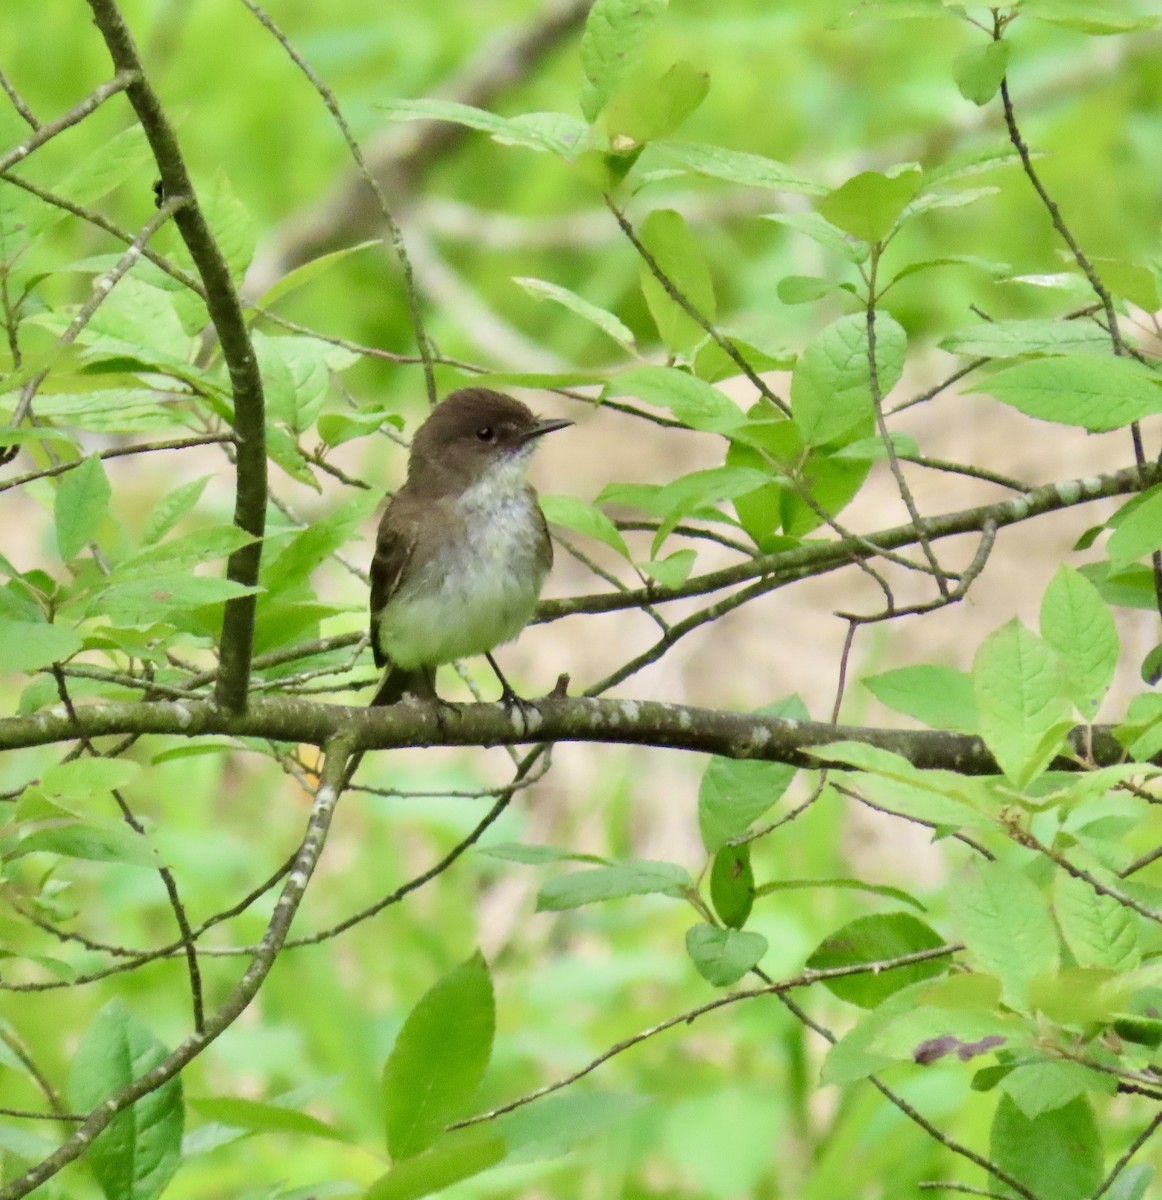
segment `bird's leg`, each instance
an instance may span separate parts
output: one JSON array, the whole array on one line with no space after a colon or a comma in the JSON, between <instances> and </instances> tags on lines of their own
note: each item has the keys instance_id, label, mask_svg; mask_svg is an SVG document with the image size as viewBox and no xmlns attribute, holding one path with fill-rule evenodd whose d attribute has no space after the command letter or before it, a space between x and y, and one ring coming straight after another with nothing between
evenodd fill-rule
<instances>
[{"instance_id":1,"label":"bird's leg","mask_svg":"<svg viewBox=\"0 0 1162 1200\"><path fill-rule=\"evenodd\" d=\"M509 683L490 652L486 652L485 656L502 686L502 693L499 702L511 713L515 708L520 710L527 730L529 726L530 709L536 711L534 702L522 698Z\"/></svg>"},{"instance_id":2,"label":"bird's leg","mask_svg":"<svg viewBox=\"0 0 1162 1200\"><path fill-rule=\"evenodd\" d=\"M438 694L435 687L436 668L432 666L418 668L410 680L406 694L421 702L431 703L434 707L437 725L442 737L447 735L446 713L451 712L458 716L462 715L460 705L443 699Z\"/></svg>"}]
</instances>

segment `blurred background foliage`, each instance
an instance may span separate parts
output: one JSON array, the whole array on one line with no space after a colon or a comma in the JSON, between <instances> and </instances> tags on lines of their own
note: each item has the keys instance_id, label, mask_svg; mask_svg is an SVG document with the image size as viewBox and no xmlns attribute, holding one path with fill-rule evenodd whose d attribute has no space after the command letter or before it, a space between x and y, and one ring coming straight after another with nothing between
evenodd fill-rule
<instances>
[{"instance_id":1,"label":"blurred background foliage","mask_svg":"<svg viewBox=\"0 0 1162 1200\"><path fill-rule=\"evenodd\" d=\"M342 1127L368 1149L277 1133L250 1138L208 1120L188 1133L189 1159L166 1193L177 1200L342 1195L383 1172L379 1072L407 1011L433 980L483 944L497 985L498 1041L481 1104L496 1104L579 1066L621 1038L710 996L681 950L689 909L656 896L560 914L532 914L537 871L472 853L433 885L334 941L285 953L252 1010L185 1074L187 1097L242 1095L308 1110ZM867 1087L815 1089L820 1046L774 998L715 1014L630 1052L583 1085L650 1099L568 1157L506 1167L455 1187L453 1196L758 1200L919 1195L919 1179L980 1179ZM710 94L681 137L775 157L833 187L857 171L916 160L928 168L1003 145L998 106L975 109L957 91L954 62L984 35L953 17L853 20L813 0L676 0L648 54L654 74L681 59L710 74ZM412 248L433 334L444 352L498 369L597 368L612 362L610 342L562 309L533 301L512 277L548 278L619 314L648 353L658 346L638 285L639 263L587 182L557 160L470 135L389 197ZM316 94L242 5L222 0L128 0L123 7L201 188L223 175L250 215L262 255L273 257L350 176L346 152ZM1032 18L1011 28L1013 97L1048 186L1091 255L1148 262L1157 254L1162 183L1162 39L1155 30L1102 39ZM486 63L494 40L541 17L538 5L502 0L415 5L279 0L270 12L335 92L360 142L407 141L410 127L388 125L377 103L454 88L469 63ZM307 808L298 786L258 756L178 758L154 767L134 800L153 819L192 913L208 913L276 868L297 838ZM435 790L433 798L348 797L295 933L323 928L368 904L446 852L479 819L481 802L444 793L479 786L504 764L500 751L399 756L380 782ZM699 763L661 754L648 762L590 746L520 800L489 835L491 841L544 840L592 852L701 862L693 825ZM766 347L797 346L842 309L843 297L787 306L775 294L779 278L840 272L810 241L758 216L796 202L681 175L648 183L640 203L685 211L713 268L722 327ZM189 1025L183 968L175 959L85 988L2 995L0 1005L49 1077L60 1081L90 1015L116 994L172 1046ZM899 261L971 253L1037 275L1064 269L1054 235L1025 179L1009 165L979 176L1000 190L985 202L913 220L890 251ZM41 117L63 110L110 74L105 50L75 3L0 4L4 68ZM281 302L284 314L318 330L407 354L415 348L397 270L387 253L370 247ZM886 303L938 374L951 362L930 347L978 306L995 318L1060 312L1061 295L958 268L907 280ZM60 911L81 911L91 937L146 946L172 936L170 914L153 873L75 862ZM750 925L770 939L767 971L792 974L825 935L878 903L843 889L808 889L761 900ZM761 879L844 877L858 854L840 808L816 804L785 837L765 840L754 855ZM985 1143L994 1099L970 1092L966 1068L937 1066L898 1085L950 1137ZM489 106L502 114L578 108L577 36L538 60ZM30 159L27 177L52 183L95 164L127 123L127 106L116 101ZM53 270L52 299L85 294L88 278L60 266L110 249L100 232L63 220L23 270ZM424 397L419 370L365 359L343 378L357 398L415 418ZM942 910L940 868L919 877L904 857L870 869ZM152 211L148 176L118 188L105 207L123 225L136 228ZM0 1057L4 1103L34 1107L39 1096L23 1074ZM98 1194L82 1165L42 1191L69 1200ZM4 1122L0 1147L27 1156L46 1131ZM2 786L13 789L53 759L50 754L0 764ZM337 628L358 628L363 598L342 576L322 584L351 604ZM236 958L206 962L209 998L220 997L238 973ZM842 1029L844 1006L817 988L805 1002L826 1024ZM379 485L400 474L377 447L359 467ZM236 942L261 935L267 900L232 926ZM17 143L25 127L0 105L0 145ZM1114 1110L1107 1150L1129 1137L1129 1112ZM69 961L84 971L87 951L71 947ZM442 387L462 378L441 367ZM140 761L167 748L155 739Z\"/></svg>"}]
</instances>

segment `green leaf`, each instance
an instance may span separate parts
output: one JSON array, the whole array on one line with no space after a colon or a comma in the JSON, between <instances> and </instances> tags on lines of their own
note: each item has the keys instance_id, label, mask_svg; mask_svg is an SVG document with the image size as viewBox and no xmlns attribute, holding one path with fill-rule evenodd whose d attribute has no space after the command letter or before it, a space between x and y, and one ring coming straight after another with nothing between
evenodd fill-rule
<instances>
[{"instance_id":1,"label":"green leaf","mask_svg":"<svg viewBox=\"0 0 1162 1200\"><path fill-rule=\"evenodd\" d=\"M711 757L703 774L699 790L698 810L699 828L703 843L709 853L715 854L731 840L746 832L752 823L770 809L789 787L797 769L789 764ZM809 715L801 699L796 695L757 711L762 715L795 720L807 720Z\"/></svg>"},{"instance_id":2,"label":"green leaf","mask_svg":"<svg viewBox=\"0 0 1162 1200\"><path fill-rule=\"evenodd\" d=\"M490 1058L495 1026L495 1012L491 979L484 958L478 953L443 977L421 998L406 1020L384 1068L382 1084L386 1118L387 1147L394 1161L413 1158L434 1144L446 1125L469 1110Z\"/></svg>"},{"instance_id":3,"label":"green leaf","mask_svg":"<svg viewBox=\"0 0 1162 1200\"><path fill-rule=\"evenodd\" d=\"M721 501L733 499L768 482L769 478L764 472L747 467L724 466L691 472L663 486L657 496L657 509L663 518L652 542L651 554L656 555L665 541L681 521L689 516L711 510Z\"/></svg>"},{"instance_id":4,"label":"green leaf","mask_svg":"<svg viewBox=\"0 0 1162 1200\"><path fill-rule=\"evenodd\" d=\"M689 578L696 561L696 552L692 549L682 549L669 554L663 559L655 559L635 564L642 573L665 588L674 589L680 587Z\"/></svg>"},{"instance_id":5,"label":"green leaf","mask_svg":"<svg viewBox=\"0 0 1162 1200\"><path fill-rule=\"evenodd\" d=\"M698 924L689 929L686 936L686 949L700 975L715 987L724 987L736 982L761 960L768 948L767 939L760 934L734 929L720 929L707 924Z\"/></svg>"},{"instance_id":6,"label":"green leaf","mask_svg":"<svg viewBox=\"0 0 1162 1200\"><path fill-rule=\"evenodd\" d=\"M86 606L86 615L92 617L104 616L126 624L164 621L173 613L223 603L230 599L255 593L258 589L247 587L227 579L197 576L161 576L115 583L99 592Z\"/></svg>"},{"instance_id":7,"label":"green leaf","mask_svg":"<svg viewBox=\"0 0 1162 1200\"><path fill-rule=\"evenodd\" d=\"M888 960L944 945L944 939L922 920L908 913L888 913L858 918L828 936L807 959L806 968L817 970ZM933 959L882 971L824 980L824 986L839 998L865 1008L874 1008L895 992L914 983L946 973L949 963L948 957Z\"/></svg>"},{"instance_id":8,"label":"green leaf","mask_svg":"<svg viewBox=\"0 0 1162 1200\"><path fill-rule=\"evenodd\" d=\"M108 792L115 788L122 788L134 782L141 774L142 768L140 764L127 759L82 758L51 765L43 770L39 784L46 794L74 798L83 798L96 793Z\"/></svg>"},{"instance_id":9,"label":"green leaf","mask_svg":"<svg viewBox=\"0 0 1162 1200\"><path fill-rule=\"evenodd\" d=\"M513 276L514 282L521 286L527 293L537 299L546 299L557 303L598 328L626 350L632 353L636 350L632 331L613 314L595 305L570 290L550 282L531 277Z\"/></svg>"},{"instance_id":10,"label":"green leaf","mask_svg":"<svg viewBox=\"0 0 1162 1200\"><path fill-rule=\"evenodd\" d=\"M776 285L776 294L783 303L789 305L811 303L828 295L835 291L841 286L838 282L820 277L812 276L790 275L780 279Z\"/></svg>"},{"instance_id":11,"label":"green leaf","mask_svg":"<svg viewBox=\"0 0 1162 1200\"><path fill-rule=\"evenodd\" d=\"M843 230L832 224L817 212L801 213L775 213L763 214L762 219L773 221L806 235L822 247L854 264L865 262L871 250L867 243L854 238Z\"/></svg>"},{"instance_id":12,"label":"green leaf","mask_svg":"<svg viewBox=\"0 0 1162 1200\"><path fill-rule=\"evenodd\" d=\"M379 506L380 498L375 492L362 492L348 497L326 516L295 532L279 552L266 558L260 576L262 583L272 598L288 591L308 581L312 573L333 553L351 541L357 528Z\"/></svg>"},{"instance_id":13,"label":"green leaf","mask_svg":"<svg viewBox=\"0 0 1162 1200\"><path fill-rule=\"evenodd\" d=\"M1157 14L1128 12L1118 4L1103 4L1092 0L1026 0L1022 10L1041 20L1093 36L1112 35L1138 30L1156 28L1161 18Z\"/></svg>"},{"instance_id":14,"label":"green leaf","mask_svg":"<svg viewBox=\"0 0 1162 1200\"><path fill-rule=\"evenodd\" d=\"M1120 643L1113 617L1095 586L1077 571L1063 564L1047 588L1041 607L1040 624L1042 636L1055 652L1065 672L1069 697L1088 720L1093 718L1113 679L1119 657ZM1162 521L1162 509L1157 518Z\"/></svg>"},{"instance_id":15,"label":"green leaf","mask_svg":"<svg viewBox=\"0 0 1162 1200\"><path fill-rule=\"evenodd\" d=\"M1138 946L1138 920L1133 911L1110 896L1098 893L1089 883L1059 871L1054 879L1054 909L1063 938L1078 965L1084 967L1110 968L1123 973L1140 965L1141 956Z\"/></svg>"},{"instance_id":16,"label":"green leaf","mask_svg":"<svg viewBox=\"0 0 1162 1200\"><path fill-rule=\"evenodd\" d=\"M621 150L667 136L680 126L701 104L709 89L709 76L683 61L674 64L661 77L653 77L630 84L616 95L604 110L603 123L613 150Z\"/></svg>"},{"instance_id":17,"label":"green leaf","mask_svg":"<svg viewBox=\"0 0 1162 1200\"><path fill-rule=\"evenodd\" d=\"M548 523L569 529L606 544L627 560L631 561L631 554L622 535L609 517L599 509L575 496L540 494L539 501Z\"/></svg>"},{"instance_id":18,"label":"green leaf","mask_svg":"<svg viewBox=\"0 0 1162 1200\"><path fill-rule=\"evenodd\" d=\"M731 150L715 145L665 141L652 142L652 148L691 171L733 183L801 194L822 194L826 189L817 181L778 161L750 153Z\"/></svg>"},{"instance_id":19,"label":"green leaf","mask_svg":"<svg viewBox=\"0 0 1162 1200\"><path fill-rule=\"evenodd\" d=\"M1103 1158L1101 1134L1088 1100L1081 1096L1030 1121L1010 1096L1002 1095L992 1122L989 1158L1024 1184L1038 1197L1050 1197L1054 1200L1084 1200L1093 1195L1103 1177Z\"/></svg>"},{"instance_id":20,"label":"green leaf","mask_svg":"<svg viewBox=\"0 0 1162 1200\"><path fill-rule=\"evenodd\" d=\"M549 881L542 886L537 895L536 911L563 911L602 901L635 895L658 894L679 898L694 886L687 871L677 864L657 861L629 861L609 866L575 872Z\"/></svg>"},{"instance_id":21,"label":"green leaf","mask_svg":"<svg viewBox=\"0 0 1162 1200\"><path fill-rule=\"evenodd\" d=\"M1028 1011L1028 985L1039 976L1056 974L1059 962L1057 934L1045 898L1025 874L1001 862L985 862L972 869L949 894L952 919L971 952L984 968L1001 979L1004 1002L1019 1011Z\"/></svg>"},{"instance_id":22,"label":"green leaf","mask_svg":"<svg viewBox=\"0 0 1162 1200\"><path fill-rule=\"evenodd\" d=\"M156 870L164 864L146 837L133 831L129 827L101 826L79 823L70 823L36 830L21 839L7 857L16 858L35 852L46 852L68 857L98 862L117 863Z\"/></svg>"},{"instance_id":23,"label":"green leaf","mask_svg":"<svg viewBox=\"0 0 1162 1200\"><path fill-rule=\"evenodd\" d=\"M63 560L70 560L91 541L107 512L111 491L101 460L93 453L78 468L61 476L54 502L54 516L58 547Z\"/></svg>"},{"instance_id":24,"label":"green leaf","mask_svg":"<svg viewBox=\"0 0 1162 1200\"><path fill-rule=\"evenodd\" d=\"M1116 526L1106 546L1112 570L1119 571L1130 563L1149 556L1162 545L1162 485L1156 485L1137 497L1116 516Z\"/></svg>"},{"instance_id":25,"label":"green leaf","mask_svg":"<svg viewBox=\"0 0 1162 1200\"><path fill-rule=\"evenodd\" d=\"M707 322L713 322L717 313L713 283L700 246L679 213L668 208L651 211L638 230L639 240L670 283ZM669 293L644 260L639 269L640 287L665 348L677 355L686 353L705 338L707 332Z\"/></svg>"},{"instance_id":26,"label":"green leaf","mask_svg":"<svg viewBox=\"0 0 1162 1200\"><path fill-rule=\"evenodd\" d=\"M826 220L861 241L869 243L880 242L885 238L904 209L917 193L923 181L922 172L916 164L904 164L894 169L891 175L869 170L858 174L820 200L818 210Z\"/></svg>"},{"instance_id":27,"label":"green leaf","mask_svg":"<svg viewBox=\"0 0 1162 1200\"><path fill-rule=\"evenodd\" d=\"M648 1102L644 1097L605 1092L579 1092L571 1089L566 1093L548 1097L504 1115L495 1124L508 1146L510 1162L560 1156L579 1142L612 1125L624 1130L627 1121Z\"/></svg>"},{"instance_id":28,"label":"green leaf","mask_svg":"<svg viewBox=\"0 0 1162 1200\"><path fill-rule=\"evenodd\" d=\"M992 358L1016 358L1028 355L1099 354L1108 357L1110 350L1109 335L1096 324L1082 320L1012 319L980 323L955 330L944 337L938 345L951 353Z\"/></svg>"},{"instance_id":29,"label":"green leaf","mask_svg":"<svg viewBox=\"0 0 1162 1200\"><path fill-rule=\"evenodd\" d=\"M341 248L321 255L290 270L268 289L258 301L258 308L269 308L279 300L311 282L346 258L367 248L383 246L381 239L376 238Z\"/></svg>"},{"instance_id":30,"label":"green leaf","mask_svg":"<svg viewBox=\"0 0 1162 1200\"><path fill-rule=\"evenodd\" d=\"M377 432L386 424L402 429L402 418L381 408L372 407L358 412L341 412L321 413L316 422L319 435L326 444L332 447Z\"/></svg>"},{"instance_id":31,"label":"green leaf","mask_svg":"<svg viewBox=\"0 0 1162 1200\"><path fill-rule=\"evenodd\" d=\"M374 1181L363 1195L363 1200L413 1200L442 1191L499 1163L505 1158L506 1148L504 1137L489 1128L473 1127L456 1131L442 1138L426 1152L396 1163L391 1171Z\"/></svg>"},{"instance_id":32,"label":"green leaf","mask_svg":"<svg viewBox=\"0 0 1162 1200\"><path fill-rule=\"evenodd\" d=\"M207 475L181 485L167 494L154 504L146 520L142 535L142 543L146 546L158 541L189 511L196 505L212 475Z\"/></svg>"},{"instance_id":33,"label":"green leaf","mask_svg":"<svg viewBox=\"0 0 1162 1200\"><path fill-rule=\"evenodd\" d=\"M181 1076L175 1076L151 1091L113 1118L88 1149L85 1158L108 1200L152 1200L164 1190L180 1163L184 1120ZM69 1080L69 1108L75 1112L87 1112L103 1103L111 1093L141 1077L166 1059L166 1049L141 1022L114 1000L104 1006L94 1017L71 1062Z\"/></svg>"},{"instance_id":34,"label":"green leaf","mask_svg":"<svg viewBox=\"0 0 1162 1200\"><path fill-rule=\"evenodd\" d=\"M198 204L226 261L235 283L240 283L253 257L256 246L256 229L248 211L235 190L225 170L219 169L208 186L199 188Z\"/></svg>"},{"instance_id":35,"label":"green leaf","mask_svg":"<svg viewBox=\"0 0 1162 1200\"><path fill-rule=\"evenodd\" d=\"M432 98L391 99L377 103L375 107L384 112L389 121L405 121L421 119L442 120L487 133L497 142L565 156L569 156L583 146L588 134L588 125L574 117L559 113L531 113L512 118L504 118L488 111L454 101Z\"/></svg>"},{"instance_id":36,"label":"green leaf","mask_svg":"<svg viewBox=\"0 0 1162 1200\"><path fill-rule=\"evenodd\" d=\"M500 860L528 865L540 865L564 861L574 861L591 863L601 865L609 865L608 860L595 855L580 853L548 845L505 842L503 843L492 843L479 847L480 854Z\"/></svg>"},{"instance_id":37,"label":"green leaf","mask_svg":"<svg viewBox=\"0 0 1162 1200\"><path fill-rule=\"evenodd\" d=\"M714 855L710 878L710 894L715 911L724 925L738 930L745 925L752 909L755 896L754 874L751 865L749 843L737 846L725 846Z\"/></svg>"},{"instance_id":38,"label":"green leaf","mask_svg":"<svg viewBox=\"0 0 1162 1200\"><path fill-rule=\"evenodd\" d=\"M1005 1076L1001 1083L1001 1090L1013 1100L1026 1118L1035 1120L1043 1114L1065 1106L1090 1091L1113 1095L1118 1082L1114 1076L1095 1071L1075 1062L1055 1060L1047 1060L1019 1065Z\"/></svg>"},{"instance_id":39,"label":"green leaf","mask_svg":"<svg viewBox=\"0 0 1162 1200\"><path fill-rule=\"evenodd\" d=\"M954 78L963 97L981 107L992 100L998 90L1007 70L1011 49L1010 43L1003 40L994 40L982 45L973 47L958 56L954 64Z\"/></svg>"},{"instance_id":40,"label":"green leaf","mask_svg":"<svg viewBox=\"0 0 1162 1200\"><path fill-rule=\"evenodd\" d=\"M258 1133L274 1132L350 1143L350 1138L340 1130L304 1112L279 1105L232 1097L190 1099L190 1107L206 1118L234 1128L244 1129Z\"/></svg>"},{"instance_id":41,"label":"green leaf","mask_svg":"<svg viewBox=\"0 0 1162 1200\"><path fill-rule=\"evenodd\" d=\"M5 671L25 672L47 667L70 657L83 647L83 638L77 631L57 625L0 618L0 660Z\"/></svg>"},{"instance_id":42,"label":"green leaf","mask_svg":"<svg viewBox=\"0 0 1162 1200\"><path fill-rule=\"evenodd\" d=\"M971 734L978 730L978 717L972 679L968 673L946 666L925 664L891 670L862 680L863 685L887 707L911 716L930 727Z\"/></svg>"},{"instance_id":43,"label":"green leaf","mask_svg":"<svg viewBox=\"0 0 1162 1200\"><path fill-rule=\"evenodd\" d=\"M1072 724L1062 668L1052 648L1014 619L988 636L977 651L972 670L974 690L980 718L980 733L1005 775L1019 787L1024 787L1043 771L1059 751Z\"/></svg>"},{"instance_id":44,"label":"green leaf","mask_svg":"<svg viewBox=\"0 0 1162 1200\"><path fill-rule=\"evenodd\" d=\"M238 549L258 539L232 524L222 524L199 529L182 536L147 546L137 553L117 562L110 576L111 581L117 582L175 573L226 557Z\"/></svg>"},{"instance_id":45,"label":"green leaf","mask_svg":"<svg viewBox=\"0 0 1162 1200\"><path fill-rule=\"evenodd\" d=\"M707 383L683 371L668 367L647 366L635 368L619 373L610 384L610 391L616 395L632 395L653 406L668 409L679 422L694 430L727 434L745 424L745 415L733 401Z\"/></svg>"},{"instance_id":46,"label":"green leaf","mask_svg":"<svg viewBox=\"0 0 1162 1200\"><path fill-rule=\"evenodd\" d=\"M839 437L874 413L870 385L866 314L856 313L838 319L813 338L800 356L792 375L791 401L795 424L805 444L818 447ZM889 314L878 312L875 320L877 378L881 398L886 396L902 376L907 344L906 332Z\"/></svg>"},{"instance_id":47,"label":"green leaf","mask_svg":"<svg viewBox=\"0 0 1162 1200\"><path fill-rule=\"evenodd\" d=\"M887 897L909 905L921 912L927 911L926 906L907 892L889 885L867 883L861 880L843 877L816 879L780 879L768 882L754 889L755 898L786 891L813 888L831 888L848 889Z\"/></svg>"},{"instance_id":48,"label":"green leaf","mask_svg":"<svg viewBox=\"0 0 1162 1200\"><path fill-rule=\"evenodd\" d=\"M1073 355L1017 363L992 375L972 391L986 393L1029 416L1057 423L1080 426L1096 433L1113 430L1162 411L1162 386L1157 375L1139 364L1123 358Z\"/></svg>"},{"instance_id":49,"label":"green leaf","mask_svg":"<svg viewBox=\"0 0 1162 1200\"><path fill-rule=\"evenodd\" d=\"M644 55L650 37L667 7L666 0L596 0L589 12L581 42L580 53L584 78L580 98L581 112L591 124L637 67Z\"/></svg>"}]
</instances>

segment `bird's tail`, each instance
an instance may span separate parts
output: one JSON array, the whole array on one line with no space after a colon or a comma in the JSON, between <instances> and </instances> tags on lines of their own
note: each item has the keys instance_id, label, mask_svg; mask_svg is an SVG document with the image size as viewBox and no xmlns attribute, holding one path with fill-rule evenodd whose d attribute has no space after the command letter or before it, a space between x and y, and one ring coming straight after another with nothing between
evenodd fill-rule
<instances>
[{"instance_id":1,"label":"bird's tail","mask_svg":"<svg viewBox=\"0 0 1162 1200\"><path fill-rule=\"evenodd\" d=\"M368 706L383 706L395 704L408 695L427 700L436 698L435 685L435 667L422 667L412 670L406 670L398 666L389 666L375 693L370 701Z\"/></svg>"}]
</instances>

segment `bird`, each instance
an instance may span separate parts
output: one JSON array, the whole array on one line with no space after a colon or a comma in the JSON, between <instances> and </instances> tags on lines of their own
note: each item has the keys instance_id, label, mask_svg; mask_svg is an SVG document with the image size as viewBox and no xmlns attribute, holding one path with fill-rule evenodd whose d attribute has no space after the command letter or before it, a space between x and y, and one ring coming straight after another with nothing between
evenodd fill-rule
<instances>
[{"instance_id":1,"label":"bird","mask_svg":"<svg viewBox=\"0 0 1162 1200\"><path fill-rule=\"evenodd\" d=\"M391 705L407 696L442 704L435 690L436 667L458 658L486 655L502 686L502 702L522 703L491 656L492 649L515 638L531 619L554 557L547 522L525 473L539 441L546 434L574 424L566 419L537 417L521 400L478 386L453 391L432 409L413 437L406 480L388 503L379 525L370 575L370 638L375 664L385 672L370 705Z\"/></svg>"}]
</instances>

